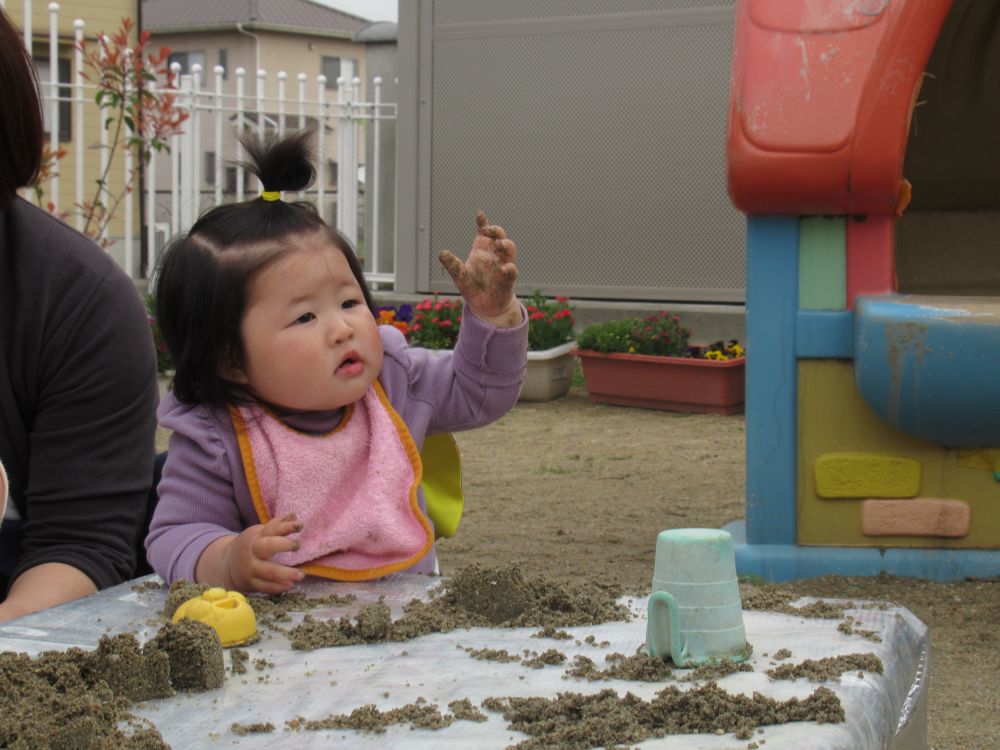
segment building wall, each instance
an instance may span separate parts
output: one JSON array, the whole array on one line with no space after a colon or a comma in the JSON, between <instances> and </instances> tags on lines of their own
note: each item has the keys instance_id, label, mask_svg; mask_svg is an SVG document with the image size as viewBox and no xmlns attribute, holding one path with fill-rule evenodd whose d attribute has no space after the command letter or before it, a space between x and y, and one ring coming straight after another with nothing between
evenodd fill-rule
<instances>
[{"instance_id":1,"label":"building wall","mask_svg":"<svg viewBox=\"0 0 1000 750\"><path fill-rule=\"evenodd\" d=\"M79 163L76 152L75 121L77 114L74 106L70 121L69 139L60 139L60 147L66 149L66 155L58 162L59 183L58 208L60 213L71 212L65 218L70 225L77 226L74 214L76 174L81 163L84 174L84 201L90 201L94 196L94 184L100 173L100 152L95 146L100 142L101 115L89 92L83 100L83 160ZM136 0L70 0L61 3L58 15L58 56L68 63L70 80L75 82L77 74L74 58L74 20L84 20L84 41L89 48L95 46L98 33L112 34L120 28L122 17L136 19L138 9ZM47 3L33 2L32 7L33 57L48 62L50 18ZM124 161L119 154L113 158L108 175L109 188L113 194L121 193L124 177ZM18 29L23 30L24 4L16 0L7 3L6 12ZM108 229L112 238L120 236L123 228L122 208ZM50 185L46 182L42 186L45 192L43 203L51 201ZM138 232L139 208L137 204L132 215ZM48 92L47 79L40 81L42 93ZM135 42L134 32L131 42Z\"/></svg>"},{"instance_id":2,"label":"building wall","mask_svg":"<svg viewBox=\"0 0 1000 750\"><path fill-rule=\"evenodd\" d=\"M294 91L297 73L304 72L309 76L308 96L315 97L315 77L322 73L322 57L327 56L357 59L359 67L354 73L365 80L365 46L350 41L325 37L260 30L251 32L259 38L259 66L268 72L268 83L264 93L270 97L277 96L276 73L284 70L289 76L288 90ZM223 91L230 92L235 91L235 80L231 73L239 66L247 71L247 92L252 95L255 90L254 72L258 67L256 53L257 41L252 37L235 29L228 31L173 33L154 32L152 38L156 43L166 45L174 52L205 52L205 65L211 81L211 70L219 61L219 49L226 50L228 74Z\"/></svg>"},{"instance_id":3,"label":"building wall","mask_svg":"<svg viewBox=\"0 0 1000 750\"><path fill-rule=\"evenodd\" d=\"M95 33L101 30L109 32L118 27L122 17L129 17L135 20L137 16L138 6L137 0L63 0L59 5L59 35L68 40L72 40L74 28L73 21L78 18L85 20L88 33ZM49 24L49 16L48 3L36 1L32 5L32 16L33 38L43 43L47 43ZM23 3L19 0L8 0L5 10L18 28L23 28L24 10Z\"/></svg>"}]
</instances>

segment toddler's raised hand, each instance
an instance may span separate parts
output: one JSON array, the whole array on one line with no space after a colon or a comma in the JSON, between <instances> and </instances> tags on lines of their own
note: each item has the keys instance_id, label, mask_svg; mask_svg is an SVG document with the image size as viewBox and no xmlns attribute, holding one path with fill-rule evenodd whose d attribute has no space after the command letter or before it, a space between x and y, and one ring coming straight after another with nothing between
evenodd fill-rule
<instances>
[{"instance_id":1,"label":"toddler's raised hand","mask_svg":"<svg viewBox=\"0 0 1000 750\"><path fill-rule=\"evenodd\" d=\"M468 257L464 263L448 250L440 252L439 259L464 297L466 306L478 317L499 327L512 327L521 323L521 311L513 292L517 271L515 263L517 251L515 244L509 239L502 227L488 224L485 214L480 210L476 217L478 230Z\"/></svg>"},{"instance_id":2,"label":"toddler's raised hand","mask_svg":"<svg viewBox=\"0 0 1000 750\"><path fill-rule=\"evenodd\" d=\"M304 573L297 568L271 561L275 553L298 550L298 541L288 538L289 534L301 531L302 527L293 514L272 519L266 523L250 526L231 539L222 556L221 562L223 577L227 587L244 592L256 591L271 594L283 593L304 577Z\"/></svg>"}]
</instances>

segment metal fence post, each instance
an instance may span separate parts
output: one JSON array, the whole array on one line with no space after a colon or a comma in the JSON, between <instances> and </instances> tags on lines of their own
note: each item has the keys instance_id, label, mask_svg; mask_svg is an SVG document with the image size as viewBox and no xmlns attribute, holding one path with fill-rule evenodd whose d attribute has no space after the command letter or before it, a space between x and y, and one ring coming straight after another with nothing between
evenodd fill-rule
<instances>
[{"instance_id":1,"label":"metal fence post","mask_svg":"<svg viewBox=\"0 0 1000 750\"><path fill-rule=\"evenodd\" d=\"M49 97L49 122L51 159L55 159L55 155L59 149L59 96L60 92L58 77L58 16L59 4L54 2L49 4ZM56 212L60 203L59 192L59 171L56 167L52 169L50 180L50 200Z\"/></svg>"},{"instance_id":2,"label":"metal fence post","mask_svg":"<svg viewBox=\"0 0 1000 750\"><path fill-rule=\"evenodd\" d=\"M222 168L223 140L223 77L225 73L224 66L216 65L213 70L215 78L214 77L215 91L213 120L214 118L213 147L213 184L214 188L213 195L214 204L219 206L222 202L222 188L223 172Z\"/></svg>"},{"instance_id":3,"label":"metal fence post","mask_svg":"<svg viewBox=\"0 0 1000 750\"><path fill-rule=\"evenodd\" d=\"M84 95L83 60L82 44L85 22L81 19L74 19L74 64L77 73L73 88L74 110L74 131L76 168L75 173L75 205L82 205L84 189L84 171L83 167L84 151L83 109ZM79 231L83 231L83 217L82 212L78 210L75 214L75 228Z\"/></svg>"},{"instance_id":4,"label":"metal fence post","mask_svg":"<svg viewBox=\"0 0 1000 750\"><path fill-rule=\"evenodd\" d=\"M180 203L180 231L187 231L193 223L193 208L192 203L194 170L193 165L194 156L192 127L188 126L180 136L180 170L179 179L175 173L174 178L174 184L179 183ZM180 106L188 112L192 111L192 95L193 83L191 74L185 74L181 76L181 85Z\"/></svg>"},{"instance_id":5,"label":"metal fence post","mask_svg":"<svg viewBox=\"0 0 1000 750\"><path fill-rule=\"evenodd\" d=\"M244 107L245 83L246 70L239 66L235 71L237 88L236 99L236 122L237 136L242 136L245 129L245 111ZM235 157L237 161L236 172L236 201L241 203L244 199L244 169L242 165L244 158L244 152L242 144L237 137L235 148Z\"/></svg>"}]
</instances>

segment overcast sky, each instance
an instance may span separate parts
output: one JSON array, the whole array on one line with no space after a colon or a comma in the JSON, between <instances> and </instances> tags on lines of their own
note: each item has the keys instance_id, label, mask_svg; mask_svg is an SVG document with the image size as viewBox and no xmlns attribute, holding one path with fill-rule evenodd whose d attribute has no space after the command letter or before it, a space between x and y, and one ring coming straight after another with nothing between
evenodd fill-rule
<instances>
[{"instance_id":1,"label":"overcast sky","mask_svg":"<svg viewBox=\"0 0 1000 750\"><path fill-rule=\"evenodd\" d=\"M397 21L398 0L315 0L322 4L373 21Z\"/></svg>"}]
</instances>

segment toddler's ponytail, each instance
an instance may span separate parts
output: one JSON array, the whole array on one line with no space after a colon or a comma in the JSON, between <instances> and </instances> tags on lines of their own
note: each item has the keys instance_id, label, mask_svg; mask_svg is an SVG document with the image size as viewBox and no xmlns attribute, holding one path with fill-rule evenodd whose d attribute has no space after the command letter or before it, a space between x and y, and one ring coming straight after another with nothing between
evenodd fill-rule
<instances>
[{"instance_id":1,"label":"toddler's ponytail","mask_svg":"<svg viewBox=\"0 0 1000 750\"><path fill-rule=\"evenodd\" d=\"M315 129L306 129L278 139L271 136L262 139L255 131L250 131L239 138L249 158L242 164L261 181L264 192L299 191L309 188L315 177L310 144Z\"/></svg>"}]
</instances>

